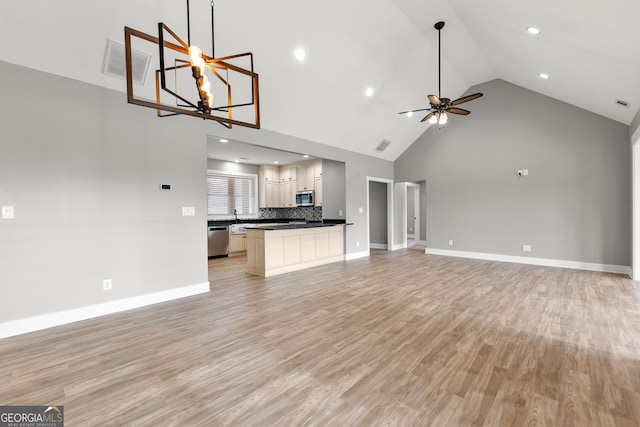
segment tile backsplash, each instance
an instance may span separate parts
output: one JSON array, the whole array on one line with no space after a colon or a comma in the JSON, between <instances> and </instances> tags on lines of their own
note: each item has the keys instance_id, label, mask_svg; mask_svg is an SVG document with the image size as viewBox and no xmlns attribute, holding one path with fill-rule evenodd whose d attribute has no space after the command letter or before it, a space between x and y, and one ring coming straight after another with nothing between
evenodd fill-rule
<instances>
[{"instance_id":1,"label":"tile backsplash","mask_svg":"<svg viewBox=\"0 0 640 427\"><path fill-rule=\"evenodd\" d=\"M310 221L322 221L322 207L297 207L295 208L259 208L259 219L298 219Z\"/></svg>"}]
</instances>

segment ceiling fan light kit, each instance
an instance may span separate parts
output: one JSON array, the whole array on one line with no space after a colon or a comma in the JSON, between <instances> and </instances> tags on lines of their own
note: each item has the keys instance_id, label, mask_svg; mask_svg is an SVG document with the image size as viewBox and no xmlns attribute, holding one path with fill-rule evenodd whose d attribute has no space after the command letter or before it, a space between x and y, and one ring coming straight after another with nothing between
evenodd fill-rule
<instances>
[{"instance_id":1,"label":"ceiling fan light kit","mask_svg":"<svg viewBox=\"0 0 640 427\"><path fill-rule=\"evenodd\" d=\"M124 27L127 94L128 103L156 109L158 117L185 115L216 121L229 129L235 125L260 129L259 84L258 74L254 71L253 56L251 52L215 58L214 22L214 2L211 0L211 35L212 49L211 56L205 55L199 47L191 44L189 9L189 0L187 0L187 42L183 41L178 35L162 22L158 22L158 38L128 27ZM156 97L155 102L137 96L134 92L132 66L132 39L138 39L157 45L159 54L159 67L155 70L156 84ZM242 120L233 117L234 109L246 118Z\"/></svg>"},{"instance_id":2,"label":"ceiling fan light kit","mask_svg":"<svg viewBox=\"0 0 640 427\"><path fill-rule=\"evenodd\" d=\"M428 95L430 106L429 108L418 109L400 112L399 114L405 114L410 117L409 113L424 111L428 111L428 113L421 121L427 121L431 124L437 124L443 127L448 121L448 113L459 115L469 115L470 111L460 108L454 106L468 102L483 96L482 92L466 96L452 101L448 98L441 97L441 31L446 22L440 21L433 26L438 32L438 96L434 95Z\"/></svg>"}]
</instances>

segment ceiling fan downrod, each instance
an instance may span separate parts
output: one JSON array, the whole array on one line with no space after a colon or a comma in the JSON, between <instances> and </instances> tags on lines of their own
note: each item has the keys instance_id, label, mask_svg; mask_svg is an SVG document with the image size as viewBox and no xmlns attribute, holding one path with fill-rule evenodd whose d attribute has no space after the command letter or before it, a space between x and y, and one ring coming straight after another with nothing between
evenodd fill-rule
<instances>
[{"instance_id":1,"label":"ceiling fan downrod","mask_svg":"<svg viewBox=\"0 0 640 427\"><path fill-rule=\"evenodd\" d=\"M438 80L439 84L438 97L441 98L441 29L445 26L445 22L443 21L438 21L434 26L434 27L438 32Z\"/></svg>"}]
</instances>

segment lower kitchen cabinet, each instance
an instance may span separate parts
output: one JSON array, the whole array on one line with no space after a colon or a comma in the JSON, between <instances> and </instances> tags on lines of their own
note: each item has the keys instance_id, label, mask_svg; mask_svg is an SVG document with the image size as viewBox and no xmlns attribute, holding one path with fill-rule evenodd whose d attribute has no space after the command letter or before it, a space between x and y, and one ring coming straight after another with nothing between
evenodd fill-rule
<instances>
[{"instance_id":1,"label":"lower kitchen cabinet","mask_svg":"<svg viewBox=\"0 0 640 427\"><path fill-rule=\"evenodd\" d=\"M230 237L229 251L229 255L238 255L246 253L247 249L247 234L232 234Z\"/></svg>"}]
</instances>

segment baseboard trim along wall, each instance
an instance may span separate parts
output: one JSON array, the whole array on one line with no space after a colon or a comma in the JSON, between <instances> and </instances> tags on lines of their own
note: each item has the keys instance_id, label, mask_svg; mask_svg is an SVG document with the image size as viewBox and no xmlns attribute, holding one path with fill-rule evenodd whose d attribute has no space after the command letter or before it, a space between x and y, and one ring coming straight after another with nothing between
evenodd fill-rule
<instances>
[{"instance_id":1,"label":"baseboard trim along wall","mask_svg":"<svg viewBox=\"0 0 640 427\"><path fill-rule=\"evenodd\" d=\"M466 258L526 264L564 268L603 272L623 274L631 275L632 271L630 266L613 265L572 261L558 260L539 258L483 253L450 250L431 248L426 248L424 253L428 254Z\"/></svg>"},{"instance_id":2,"label":"baseboard trim along wall","mask_svg":"<svg viewBox=\"0 0 640 427\"><path fill-rule=\"evenodd\" d=\"M347 261L366 257L370 256L370 254L369 250L365 250L367 251L356 252L356 253L345 254L345 261Z\"/></svg>"},{"instance_id":3,"label":"baseboard trim along wall","mask_svg":"<svg viewBox=\"0 0 640 427\"><path fill-rule=\"evenodd\" d=\"M374 243L370 243L370 248L373 249L380 249L385 250L389 247L388 246L387 244Z\"/></svg>"},{"instance_id":4,"label":"baseboard trim along wall","mask_svg":"<svg viewBox=\"0 0 640 427\"><path fill-rule=\"evenodd\" d=\"M88 319L116 313L132 309L209 292L211 287L208 281L198 284L153 293L74 309L0 323L0 339L23 334Z\"/></svg>"}]
</instances>

